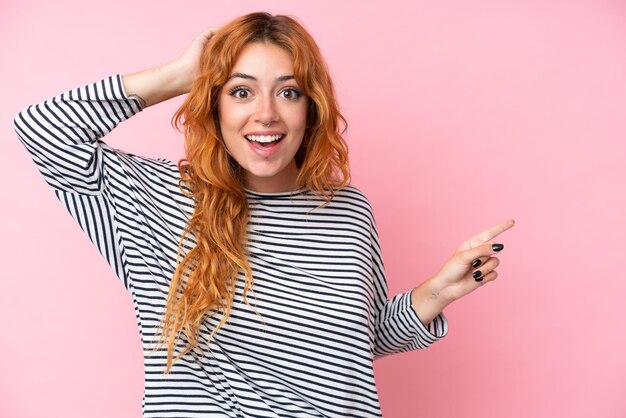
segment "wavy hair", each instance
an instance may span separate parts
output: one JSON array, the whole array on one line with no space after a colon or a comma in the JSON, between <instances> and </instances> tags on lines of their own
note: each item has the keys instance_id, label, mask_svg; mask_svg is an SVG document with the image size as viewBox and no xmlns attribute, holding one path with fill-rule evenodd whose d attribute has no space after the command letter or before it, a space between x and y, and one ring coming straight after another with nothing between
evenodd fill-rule
<instances>
[{"instance_id":1,"label":"wavy hair","mask_svg":"<svg viewBox=\"0 0 626 418\"><path fill-rule=\"evenodd\" d=\"M221 312L223 317L208 337L209 341L229 317L240 271L245 274L244 301L249 306L247 294L254 283L246 249L247 238L248 206L244 189L244 171L230 155L224 143L219 126L218 98L242 49L252 42L267 42L283 48L292 58L295 79L308 101L307 122L302 144L295 157L299 172L296 180L298 189L323 197L326 205L331 201L336 190L348 184L350 177L347 145L342 137L348 126L338 107L328 68L313 38L298 22L289 16L252 13L231 21L210 38L202 54L200 74L194 83L187 98L174 116L173 123L184 133L186 157L177 164L182 178L179 185L183 192L194 200L194 209L180 239L176 269L170 285L159 343L167 345L167 366L164 372L169 373L174 362L191 350L198 347L199 331L204 320ZM183 333L188 344L173 361L174 350Z\"/></svg>"}]
</instances>

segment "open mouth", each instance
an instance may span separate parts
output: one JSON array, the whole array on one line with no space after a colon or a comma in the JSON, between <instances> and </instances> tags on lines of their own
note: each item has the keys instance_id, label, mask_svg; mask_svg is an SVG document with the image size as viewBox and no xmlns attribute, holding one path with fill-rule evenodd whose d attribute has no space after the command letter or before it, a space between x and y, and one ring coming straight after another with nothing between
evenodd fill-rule
<instances>
[{"instance_id":1,"label":"open mouth","mask_svg":"<svg viewBox=\"0 0 626 418\"><path fill-rule=\"evenodd\" d=\"M284 134L279 134L275 135L246 135L245 137L248 141L259 145L262 147L269 147L277 144L284 138Z\"/></svg>"}]
</instances>

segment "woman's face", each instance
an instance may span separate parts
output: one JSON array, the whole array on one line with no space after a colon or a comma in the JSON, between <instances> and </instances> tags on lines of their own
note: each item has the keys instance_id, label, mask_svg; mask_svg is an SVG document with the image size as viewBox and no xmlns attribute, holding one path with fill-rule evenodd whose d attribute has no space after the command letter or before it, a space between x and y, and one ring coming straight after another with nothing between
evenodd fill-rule
<instances>
[{"instance_id":1,"label":"woman's face","mask_svg":"<svg viewBox=\"0 0 626 418\"><path fill-rule=\"evenodd\" d=\"M294 157L302 142L305 131L308 101L293 77L293 67L291 58L287 52L274 44L257 42L249 44L243 49L231 72L228 80L223 87L218 100L218 111L222 136L229 152L245 171L245 187L251 190L261 192L275 192L290 191L296 189L296 179L298 172Z\"/></svg>"}]
</instances>

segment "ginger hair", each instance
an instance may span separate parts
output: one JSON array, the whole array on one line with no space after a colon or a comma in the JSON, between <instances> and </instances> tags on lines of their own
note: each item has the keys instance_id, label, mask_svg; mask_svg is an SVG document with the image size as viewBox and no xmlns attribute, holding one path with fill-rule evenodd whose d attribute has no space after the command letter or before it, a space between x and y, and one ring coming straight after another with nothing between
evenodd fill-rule
<instances>
[{"instance_id":1,"label":"ginger hair","mask_svg":"<svg viewBox=\"0 0 626 418\"><path fill-rule=\"evenodd\" d=\"M252 13L233 20L215 33L207 43L202 55L200 72L186 99L173 117L173 123L184 133L186 157L178 163L181 178L179 186L184 193L193 199L195 206L179 242L177 265L170 286L164 315L162 319L159 345L167 344L167 366L164 372L169 373L174 362L198 345L200 327L206 318L222 313L221 320L208 337L209 342L230 315L239 273L243 272L245 279L243 299L249 307L247 295L253 284L253 277L246 250L248 213L243 170L227 151L219 128L218 98L240 53L247 44L255 42L268 42L283 48L292 58L295 79L308 101L307 125L302 144L295 157L299 173L296 181L299 190L305 190L324 198L324 206L331 201L336 190L348 184L350 177L347 146L343 138L347 124L338 107L328 68L313 38L298 22L289 16ZM188 345L173 359L175 349L183 333Z\"/></svg>"}]
</instances>

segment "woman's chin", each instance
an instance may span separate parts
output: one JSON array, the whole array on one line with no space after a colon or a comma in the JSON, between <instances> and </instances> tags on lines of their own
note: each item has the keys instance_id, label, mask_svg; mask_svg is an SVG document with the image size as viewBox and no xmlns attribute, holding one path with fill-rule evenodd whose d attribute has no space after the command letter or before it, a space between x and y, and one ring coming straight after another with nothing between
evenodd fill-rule
<instances>
[{"instance_id":1,"label":"woman's chin","mask_svg":"<svg viewBox=\"0 0 626 418\"><path fill-rule=\"evenodd\" d=\"M246 179L246 184L248 189L259 191L276 192L293 190L295 186L298 170L294 161L284 167L270 162L267 164L256 164L253 166L244 167Z\"/></svg>"}]
</instances>

